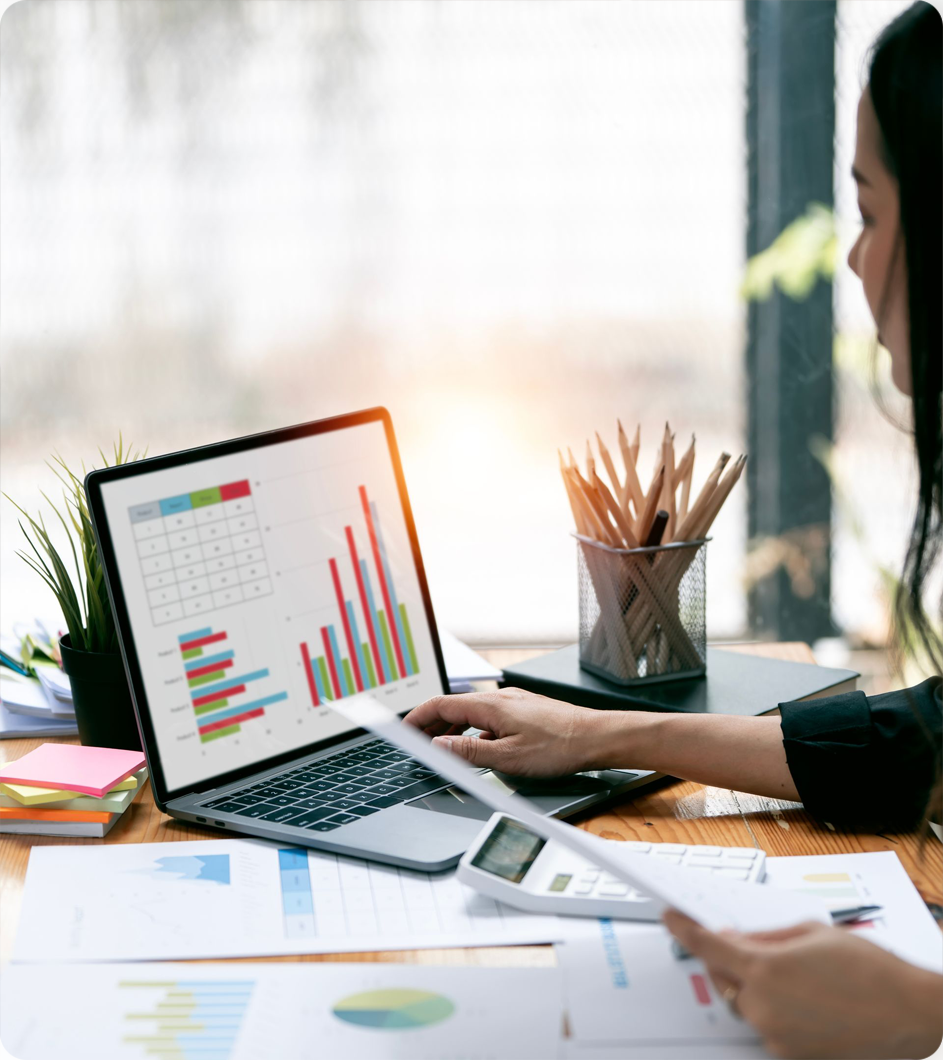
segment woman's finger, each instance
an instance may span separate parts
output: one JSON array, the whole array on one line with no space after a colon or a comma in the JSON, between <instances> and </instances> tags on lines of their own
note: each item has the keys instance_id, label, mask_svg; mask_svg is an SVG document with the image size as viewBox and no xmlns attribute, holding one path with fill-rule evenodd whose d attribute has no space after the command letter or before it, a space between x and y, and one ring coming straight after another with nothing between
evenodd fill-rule
<instances>
[{"instance_id":1,"label":"woman's finger","mask_svg":"<svg viewBox=\"0 0 943 1060\"><path fill-rule=\"evenodd\" d=\"M473 693L461 695L436 696L419 705L406 715L404 721L424 731L434 730L446 723L448 727L457 726L491 729L495 711L493 701L486 695Z\"/></svg>"},{"instance_id":2,"label":"woman's finger","mask_svg":"<svg viewBox=\"0 0 943 1060\"><path fill-rule=\"evenodd\" d=\"M746 978L750 965L754 959L756 944L741 935L733 933L718 934L707 930L688 917L670 909L665 911L663 918L670 932L675 936L688 952L704 961L714 971L722 974L740 983Z\"/></svg>"}]
</instances>

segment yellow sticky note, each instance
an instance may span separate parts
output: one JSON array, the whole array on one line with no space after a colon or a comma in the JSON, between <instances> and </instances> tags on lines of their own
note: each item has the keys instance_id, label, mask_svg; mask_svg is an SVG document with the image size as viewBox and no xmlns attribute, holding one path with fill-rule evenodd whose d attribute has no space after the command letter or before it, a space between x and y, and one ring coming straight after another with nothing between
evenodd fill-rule
<instances>
[{"instance_id":1,"label":"yellow sticky note","mask_svg":"<svg viewBox=\"0 0 943 1060\"><path fill-rule=\"evenodd\" d=\"M27 806L38 805L49 802L65 801L82 796L83 792L31 786L22 784L0 782L0 792L15 800L22 805ZM147 772L146 767L126 778L109 790L108 794L134 789L147 778Z\"/></svg>"}]
</instances>

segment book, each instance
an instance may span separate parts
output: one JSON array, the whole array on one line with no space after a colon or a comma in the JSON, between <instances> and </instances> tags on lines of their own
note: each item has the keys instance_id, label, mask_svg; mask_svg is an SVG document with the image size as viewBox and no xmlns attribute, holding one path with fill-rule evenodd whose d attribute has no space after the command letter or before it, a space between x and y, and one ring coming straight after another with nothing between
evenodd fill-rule
<instances>
[{"instance_id":1,"label":"book","mask_svg":"<svg viewBox=\"0 0 943 1060\"><path fill-rule=\"evenodd\" d=\"M702 677L641 685L635 689L610 683L580 668L578 644L503 669L505 685L520 688L579 705L600 709L633 709L728 714L747 716L776 713L780 703L838 694L854 690L858 674L854 671L779 660L710 647L707 651L707 673Z\"/></svg>"},{"instance_id":2,"label":"book","mask_svg":"<svg viewBox=\"0 0 943 1060\"><path fill-rule=\"evenodd\" d=\"M6 797L22 805L44 805L83 797L82 792L59 788L45 788L22 784L0 782L0 797ZM138 788L147 779L147 769L143 768L121 781L102 796L84 796L88 798L105 798Z\"/></svg>"},{"instance_id":3,"label":"book","mask_svg":"<svg viewBox=\"0 0 943 1060\"><path fill-rule=\"evenodd\" d=\"M7 784L23 784L31 786L63 789L101 796L145 765L144 753L138 751L65 744L46 743L0 769L0 781Z\"/></svg>"}]
</instances>

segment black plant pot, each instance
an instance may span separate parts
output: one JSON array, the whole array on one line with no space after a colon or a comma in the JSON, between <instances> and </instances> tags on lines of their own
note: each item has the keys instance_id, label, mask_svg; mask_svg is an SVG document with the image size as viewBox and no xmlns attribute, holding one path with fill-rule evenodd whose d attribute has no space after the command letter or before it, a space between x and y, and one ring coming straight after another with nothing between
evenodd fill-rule
<instances>
[{"instance_id":1,"label":"black plant pot","mask_svg":"<svg viewBox=\"0 0 943 1060\"><path fill-rule=\"evenodd\" d=\"M70 638L67 633L59 641L64 670L70 679L79 737L83 745L134 750L142 749L130 692L121 656L117 653L102 653L77 650L71 647Z\"/></svg>"}]
</instances>

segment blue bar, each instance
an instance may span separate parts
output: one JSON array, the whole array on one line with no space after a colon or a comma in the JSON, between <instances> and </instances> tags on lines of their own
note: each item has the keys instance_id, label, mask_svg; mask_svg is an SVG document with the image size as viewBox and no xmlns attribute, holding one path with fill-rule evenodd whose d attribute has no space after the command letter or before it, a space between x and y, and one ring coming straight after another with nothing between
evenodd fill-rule
<instances>
[{"instance_id":1,"label":"blue bar","mask_svg":"<svg viewBox=\"0 0 943 1060\"><path fill-rule=\"evenodd\" d=\"M233 688L241 684L269 676L269 669L265 669L232 678L212 685L199 687L192 690L191 698L195 699Z\"/></svg>"},{"instance_id":2,"label":"blue bar","mask_svg":"<svg viewBox=\"0 0 943 1060\"><path fill-rule=\"evenodd\" d=\"M327 699L321 678L320 672L315 660L311 659L310 667L317 691L319 700L322 705L327 701Z\"/></svg>"},{"instance_id":3,"label":"blue bar","mask_svg":"<svg viewBox=\"0 0 943 1060\"><path fill-rule=\"evenodd\" d=\"M183 644L195 639L199 639L207 636L212 635L213 631L209 626L208 627L178 636L178 643Z\"/></svg>"},{"instance_id":4,"label":"blue bar","mask_svg":"<svg viewBox=\"0 0 943 1060\"><path fill-rule=\"evenodd\" d=\"M346 605L348 617L352 630L353 639L362 680L365 689L370 689L369 675L365 663L361 641L354 611L351 601L347 600Z\"/></svg>"},{"instance_id":5,"label":"blue bar","mask_svg":"<svg viewBox=\"0 0 943 1060\"><path fill-rule=\"evenodd\" d=\"M307 851L296 848L284 848L278 850L279 865L280 871L291 870L303 870L307 871L308 865Z\"/></svg>"},{"instance_id":6,"label":"blue bar","mask_svg":"<svg viewBox=\"0 0 943 1060\"><path fill-rule=\"evenodd\" d=\"M349 696L351 692L348 687L345 674L343 669L342 660L338 647L338 643L333 625L327 626L336 668L338 679L342 692L342 696Z\"/></svg>"},{"instance_id":7,"label":"blue bar","mask_svg":"<svg viewBox=\"0 0 943 1060\"><path fill-rule=\"evenodd\" d=\"M282 692L212 714L199 716L197 720L199 728L203 728L211 723L233 717L258 708L265 707L288 698L287 692Z\"/></svg>"},{"instance_id":8,"label":"blue bar","mask_svg":"<svg viewBox=\"0 0 943 1060\"><path fill-rule=\"evenodd\" d=\"M380 685L387 683L395 678L397 672L395 668L390 669L390 661L387 657L385 645L379 620L379 616L375 604L369 573L365 559L360 559L361 570L374 627L378 650L384 662L386 673L376 675Z\"/></svg>"},{"instance_id":9,"label":"blue bar","mask_svg":"<svg viewBox=\"0 0 943 1060\"><path fill-rule=\"evenodd\" d=\"M189 671L200 668L219 663L234 657L234 651L228 651L209 656L205 656L197 658L185 664L185 670Z\"/></svg>"},{"instance_id":10,"label":"blue bar","mask_svg":"<svg viewBox=\"0 0 943 1060\"><path fill-rule=\"evenodd\" d=\"M413 674L397 598L385 548L376 502L371 501L370 505L382 564L392 604L393 615L388 617L391 624L395 621L407 676Z\"/></svg>"},{"instance_id":11,"label":"blue bar","mask_svg":"<svg viewBox=\"0 0 943 1060\"><path fill-rule=\"evenodd\" d=\"M192 505L189 494L187 494L159 500L161 515L166 516L191 509Z\"/></svg>"}]
</instances>

